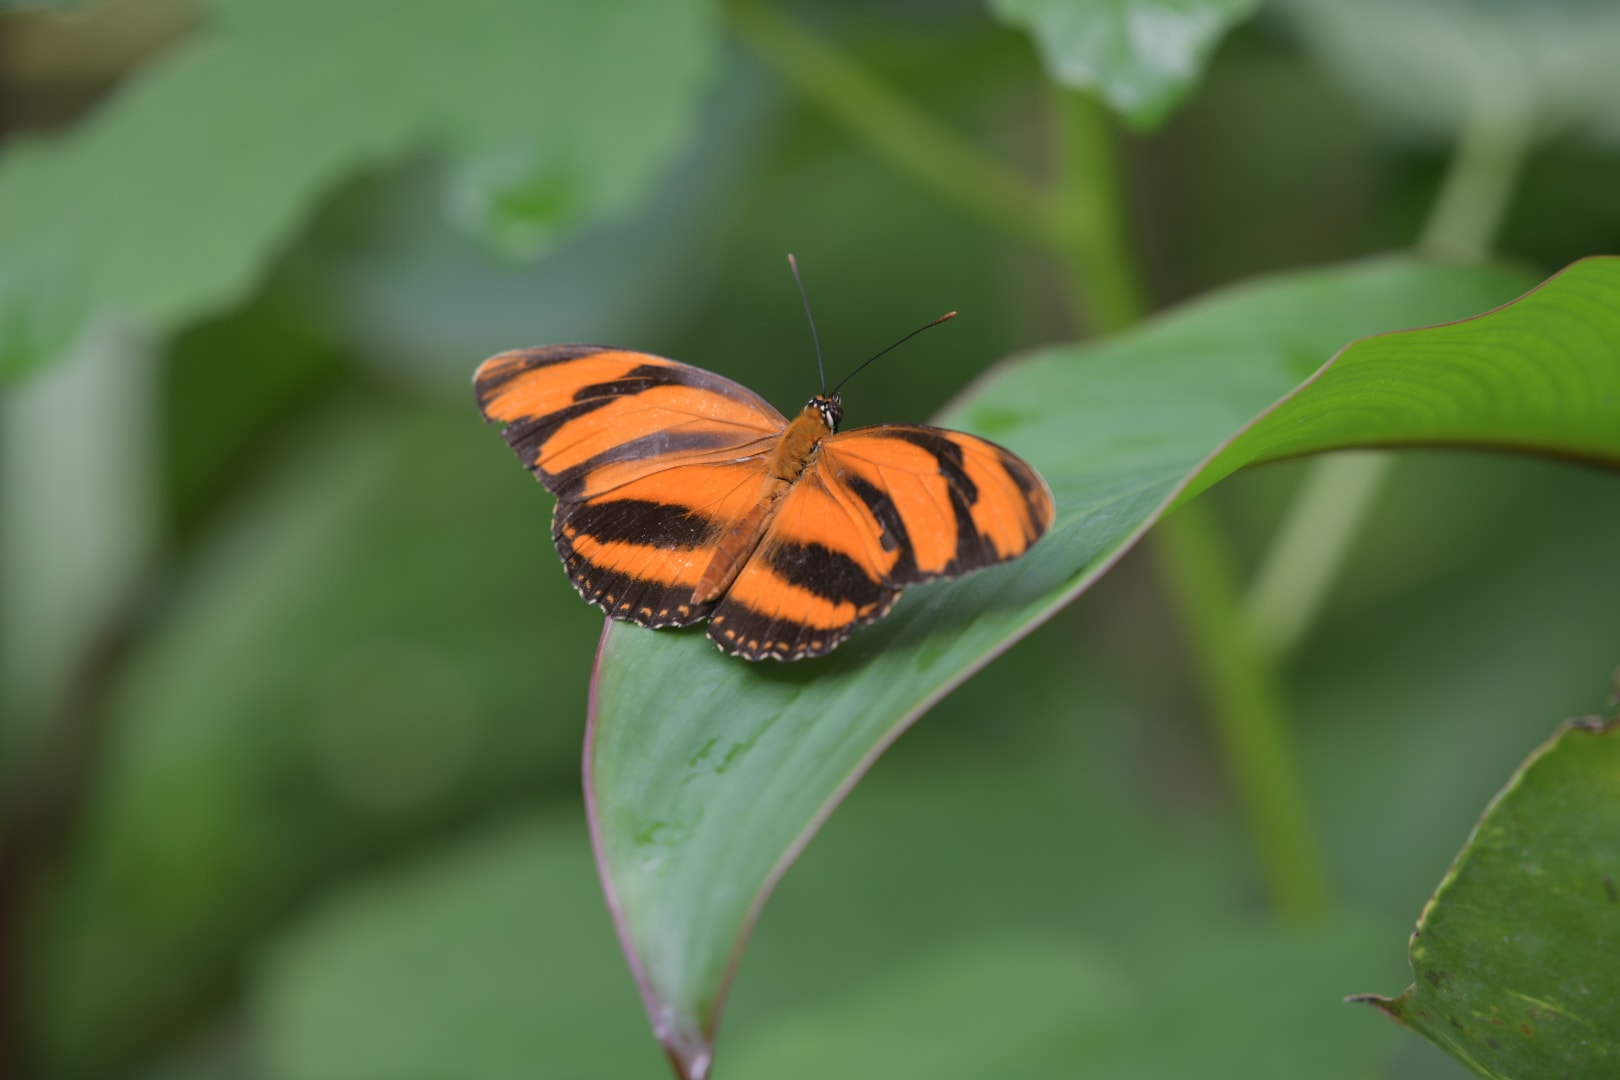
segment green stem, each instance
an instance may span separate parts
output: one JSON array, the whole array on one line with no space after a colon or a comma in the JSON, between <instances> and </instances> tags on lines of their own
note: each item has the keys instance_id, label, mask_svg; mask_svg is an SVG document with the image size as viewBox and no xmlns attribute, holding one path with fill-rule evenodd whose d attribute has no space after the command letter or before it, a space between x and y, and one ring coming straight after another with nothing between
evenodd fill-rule
<instances>
[{"instance_id":1,"label":"green stem","mask_svg":"<svg viewBox=\"0 0 1620 1080\"><path fill-rule=\"evenodd\" d=\"M1283 658L1306 633L1346 557L1352 542L1387 473L1393 457L1386 451L1351 451L1326 455L1311 464L1307 479L1295 496L1250 587L1244 603L1244 620L1253 639L1270 657Z\"/></svg>"},{"instance_id":2,"label":"green stem","mask_svg":"<svg viewBox=\"0 0 1620 1080\"><path fill-rule=\"evenodd\" d=\"M1276 674L1239 619L1237 580L1206 506L1195 501L1178 509L1155 529L1153 548L1187 638L1210 707L1220 748L1235 786L1271 897L1281 913L1293 921L1306 921L1323 915L1329 906L1326 882L1311 832L1296 761L1288 737Z\"/></svg>"},{"instance_id":3,"label":"green stem","mask_svg":"<svg viewBox=\"0 0 1620 1080\"><path fill-rule=\"evenodd\" d=\"M1418 244L1420 252L1434 257L1469 262L1481 261L1488 256L1531 145L1531 92L1517 79L1505 77L1476 87L1452 158Z\"/></svg>"},{"instance_id":4,"label":"green stem","mask_svg":"<svg viewBox=\"0 0 1620 1080\"><path fill-rule=\"evenodd\" d=\"M1245 603L1245 617L1254 637L1275 657L1285 656L1296 648L1316 618L1389 471L1390 456L1383 452L1326 456L1313 463L1279 531L1263 559ZM1471 110L1459 134L1456 149L1421 236L1418 252L1434 258L1471 262L1483 260L1489 252L1530 145L1530 96L1520 81L1505 77L1475 88Z\"/></svg>"},{"instance_id":5,"label":"green stem","mask_svg":"<svg viewBox=\"0 0 1620 1080\"><path fill-rule=\"evenodd\" d=\"M1111 333L1139 321L1148 310L1140 273L1126 230L1124 196L1117 142L1104 107L1091 95L1053 87L1054 140L1058 170L1053 214L1062 224L1063 257L1069 271L1077 308L1087 314L1089 325L1098 333Z\"/></svg>"}]
</instances>

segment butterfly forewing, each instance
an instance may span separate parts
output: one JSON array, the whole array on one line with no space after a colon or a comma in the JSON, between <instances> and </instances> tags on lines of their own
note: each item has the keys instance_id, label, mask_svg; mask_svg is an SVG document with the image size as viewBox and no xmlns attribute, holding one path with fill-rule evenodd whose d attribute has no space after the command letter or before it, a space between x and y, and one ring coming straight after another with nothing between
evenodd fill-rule
<instances>
[{"instance_id":1,"label":"butterfly forewing","mask_svg":"<svg viewBox=\"0 0 1620 1080\"><path fill-rule=\"evenodd\" d=\"M1024 553L1049 528L1054 514L1051 494L1044 481L1028 464L992 442L965 433L918 425L886 425L855 430L826 438L814 467L834 490L865 509L870 524L898 554L887 578L892 585L906 585L951 576L1012 559Z\"/></svg>"},{"instance_id":2,"label":"butterfly forewing","mask_svg":"<svg viewBox=\"0 0 1620 1080\"><path fill-rule=\"evenodd\" d=\"M475 389L485 420L505 422L504 437L548 489L564 498L590 497L624 481L680 462L731 456L753 445L768 446L786 426L785 418L761 398L735 382L694 367L649 354L590 346L558 346L503 353L483 363L475 377Z\"/></svg>"}]
</instances>

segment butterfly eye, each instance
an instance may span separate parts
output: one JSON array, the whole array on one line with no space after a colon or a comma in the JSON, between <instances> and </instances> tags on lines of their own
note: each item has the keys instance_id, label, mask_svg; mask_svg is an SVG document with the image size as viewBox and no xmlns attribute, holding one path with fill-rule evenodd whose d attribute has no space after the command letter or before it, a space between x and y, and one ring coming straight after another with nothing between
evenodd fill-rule
<instances>
[{"instance_id":1,"label":"butterfly eye","mask_svg":"<svg viewBox=\"0 0 1620 1080\"><path fill-rule=\"evenodd\" d=\"M814 401L827 425L833 432L837 431L843 415L840 401L836 397L818 398Z\"/></svg>"}]
</instances>

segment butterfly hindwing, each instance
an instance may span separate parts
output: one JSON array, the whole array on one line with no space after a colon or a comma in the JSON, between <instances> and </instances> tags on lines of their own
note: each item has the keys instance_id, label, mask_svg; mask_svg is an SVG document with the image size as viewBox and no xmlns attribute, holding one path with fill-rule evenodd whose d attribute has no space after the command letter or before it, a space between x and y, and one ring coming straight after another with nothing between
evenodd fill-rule
<instances>
[{"instance_id":1,"label":"butterfly hindwing","mask_svg":"<svg viewBox=\"0 0 1620 1080\"><path fill-rule=\"evenodd\" d=\"M784 496L766 534L711 616L708 634L724 651L750 659L793 660L826 654L857 629L885 615L900 593L889 579L896 555L883 545L883 534L863 508L846 499L812 466Z\"/></svg>"},{"instance_id":2,"label":"butterfly hindwing","mask_svg":"<svg viewBox=\"0 0 1620 1080\"><path fill-rule=\"evenodd\" d=\"M553 538L569 576L582 596L614 617L652 627L685 626L706 618L715 604L694 602L693 593L723 538L741 527L759 503L766 462L757 456L735 461L682 464L653 473L588 500L559 500L553 521Z\"/></svg>"}]
</instances>

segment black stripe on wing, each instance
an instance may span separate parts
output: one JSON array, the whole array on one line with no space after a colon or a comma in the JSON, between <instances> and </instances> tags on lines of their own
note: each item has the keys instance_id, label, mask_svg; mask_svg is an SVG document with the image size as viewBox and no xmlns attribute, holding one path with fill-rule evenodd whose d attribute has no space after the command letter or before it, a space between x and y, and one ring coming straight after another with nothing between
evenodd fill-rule
<instances>
[{"instance_id":1,"label":"black stripe on wing","mask_svg":"<svg viewBox=\"0 0 1620 1080\"><path fill-rule=\"evenodd\" d=\"M561 512L560 527L568 535L584 534L601 543L620 543L670 550L692 550L709 547L722 526L711 517L684 506L637 499L603 499L585 503L570 504L565 512Z\"/></svg>"},{"instance_id":2,"label":"black stripe on wing","mask_svg":"<svg viewBox=\"0 0 1620 1080\"><path fill-rule=\"evenodd\" d=\"M522 461L536 473L548 489L559 494L577 485L581 478L600 465L676 452L732 447L738 444L737 432L729 427L690 432L667 431L629 440L570 469L552 474L537 465L543 447L563 426L626 397L635 396L655 388L679 386L724 394L739 388L735 384L697 368L647 364L633 369L625 378L580 387L569 406L547 414L515 421L503 428L503 436Z\"/></svg>"},{"instance_id":3,"label":"black stripe on wing","mask_svg":"<svg viewBox=\"0 0 1620 1080\"><path fill-rule=\"evenodd\" d=\"M882 529L885 550L899 549L900 557L888 577L893 585L907 585L953 577L1014 558L1043 533L1050 521L1051 499L1043 479L1025 462L988 440L928 426L895 425L855 429L834 440L894 440L906 442L927 452L933 459L936 473L945 480L952 528L955 532L955 554L942 569L925 573L918 567L906 520L906 509L896 505L890 492L851 472L840 477L839 482L859 499ZM981 533L972 516L983 495L968 471L963 444L957 440L968 440L994 457L995 466L1019 492L1036 527L1024 548L1010 556L1003 555L991 538Z\"/></svg>"},{"instance_id":4,"label":"black stripe on wing","mask_svg":"<svg viewBox=\"0 0 1620 1080\"><path fill-rule=\"evenodd\" d=\"M597 345L575 344L539 347L503 353L481 366L475 376L474 383L475 396L481 408L485 408L511 381L531 371L602 353L619 350Z\"/></svg>"},{"instance_id":5,"label":"black stripe on wing","mask_svg":"<svg viewBox=\"0 0 1620 1080\"><path fill-rule=\"evenodd\" d=\"M899 589L883 589L870 609L850 622L832 628L814 627L780 615L764 614L728 595L713 611L707 631L708 637L725 653L754 661L767 659L793 661L825 655L849 638L854 632L886 615L900 595Z\"/></svg>"},{"instance_id":6,"label":"black stripe on wing","mask_svg":"<svg viewBox=\"0 0 1620 1080\"><path fill-rule=\"evenodd\" d=\"M707 549L695 542L698 531L709 526L682 508L637 502L642 514L627 503L588 506L559 502L553 518L552 537L569 579L581 597L614 618L652 628L689 626L708 617L715 604L692 604L693 583L672 584L616 566L603 566L577 548L583 537L602 543L624 543L646 548L649 558L689 556L696 562L704 561Z\"/></svg>"},{"instance_id":7,"label":"black stripe on wing","mask_svg":"<svg viewBox=\"0 0 1620 1080\"><path fill-rule=\"evenodd\" d=\"M562 498L576 498L580 496L589 477L604 465L668 457L670 467L693 463L693 456L711 452L723 455L726 460L733 460L741 449L734 429L710 429L690 432L666 431L623 442L572 467L553 473L531 464L531 470L548 490ZM768 448L768 443L762 438L760 445Z\"/></svg>"},{"instance_id":8,"label":"black stripe on wing","mask_svg":"<svg viewBox=\"0 0 1620 1080\"><path fill-rule=\"evenodd\" d=\"M629 350L593 345L559 345L509 352L491 359L481 367L474 381L475 395L487 422L492 421L491 406L518 381L538 371L604 355L645 360L623 370L610 379L577 386L563 407L511 420L501 429L504 438L520 459L550 491L565 498L577 493L585 477L601 466L619 462L732 449L767 437L762 434L749 435L734 423L718 419L707 426L700 398L694 402L693 417L664 429L628 439L565 470L549 471L540 464L546 444L566 425L617 402L660 388L681 387L722 398L732 409L739 405L771 423L787 423L762 397L730 379L696 367Z\"/></svg>"},{"instance_id":9,"label":"black stripe on wing","mask_svg":"<svg viewBox=\"0 0 1620 1080\"><path fill-rule=\"evenodd\" d=\"M881 602L890 590L881 582L873 580L855 559L841 552L832 550L819 543L800 543L789 541L778 541L761 555L771 572L781 580L835 603L852 603L863 609Z\"/></svg>"}]
</instances>

